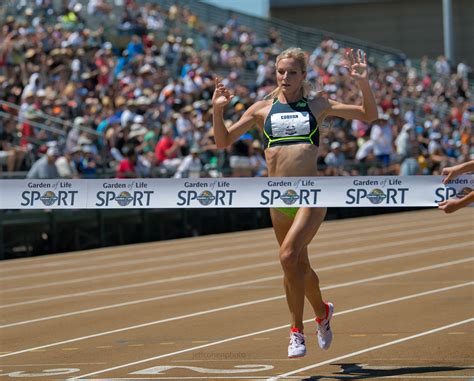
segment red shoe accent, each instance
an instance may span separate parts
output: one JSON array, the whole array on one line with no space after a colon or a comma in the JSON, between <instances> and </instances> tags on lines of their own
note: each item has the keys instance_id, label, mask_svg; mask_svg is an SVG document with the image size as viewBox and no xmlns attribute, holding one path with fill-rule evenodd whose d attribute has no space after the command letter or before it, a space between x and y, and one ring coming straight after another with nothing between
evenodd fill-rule
<instances>
[{"instance_id":1,"label":"red shoe accent","mask_svg":"<svg viewBox=\"0 0 474 381\"><path fill-rule=\"evenodd\" d=\"M292 327L290 331L290 332L297 333L301 333L300 329L296 328L297 327Z\"/></svg>"},{"instance_id":2,"label":"red shoe accent","mask_svg":"<svg viewBox=\"0 0 474 381\"><path fill-rule=\"evenodd\" d=\"M329 307L328 303L325 302L324 305L325 303L325 308L326 314L324 318L322 318L316 317L316 322L320 323L320 322L328 317L329 313Z\"/></svg>"}]
</instances>

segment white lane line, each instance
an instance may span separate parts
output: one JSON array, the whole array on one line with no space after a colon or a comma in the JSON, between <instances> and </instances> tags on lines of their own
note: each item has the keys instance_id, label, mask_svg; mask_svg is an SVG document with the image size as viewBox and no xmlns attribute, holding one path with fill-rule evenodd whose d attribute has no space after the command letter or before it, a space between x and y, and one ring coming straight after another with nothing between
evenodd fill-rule
<instances>
[{"instance_id":1,"label":"white lane line","mask_svg":"<svg viewBox=\"0 0 474 381\"><path fill-rule=\"evenodd\" d=\"M109 309L123 307L143 303L172 298L194 294L220 290L233 287L246 286L252 284L270 281L272 280L281 279L282 275L273 276L235 283L227 284L188 291L149 298L109 305L87 309L49 316L23 321L0 325L0 329L38 322L67 317ZM443 247L423 249L414 251L357 261L319 268L318 272L327 271L360 265L379 262L417 255L430 253L434 251L446 250L468 246L470 243L462 244L448 245ZM235 267L234 269L220 270L221 273L232 272L236 271ZM254 265L243 266L249 269L259 267Z\"/></svg>"},{"instance_id":2,"label":"white lane line","mask_svg":"<svg viewBox=\"0 0 474 381\"><path fill-rule=\"evenodd\" d=\"M89 381L114 381L137 380L180 380L178 381L185 380L254 380L266 380L270 376L207 376L169 377L153 377L147 376L147 378L139 377L134 377L116 378L118 377L110 378L89 378ZM301 380L300 376L296 377L288 377L289 380ZM67 378L66 380L75 380L75 378Z\"/></svg>"},{"instance_id":3,"label":"white lane line","mask_svg":"<svg viewBox=\"0 0 474 381\"><path fill-rule=\"evenodd\" d=\"M272 261L258 264L248 265L220 270L183 276L161 279L154 281L145 282L129 285L95 290L72 294L62 295L46 298L28 301L9 304L0 306L0 308L6 308L58 300L73 297L85 296L129 289L133 288L172 282L194 279L214 275L219 275L244 270L248 270L261 267L267 267L271 265L279 265L278 261ZM281 275L280 275L243 282L226 284L213 287L209 287L201 289L195 289L178 293L149 298L138 301L136 300L128 303L135 304L147 301L154 301L179 296L184 296L211 290L217 290L238 285L244 285L281 278ZM128 305L126 301L125 303L120 303L120 305Z\"/></svg>"},{"instance_id":4,"label":"white lane line","mask_svg":"<svg viewBox=\"0 0 474 381\"><path fill-rule=\"evenodd\" d=\"M89 262L87 263L89 266L84 267L74 266L73 270L72 268L37 273L39 274L28 274L16 275L8 277L3 277L4 280L15 280L29 278L37 276L62 274L67 273L83 271L93 269L98 269L116 267L126 265L143 264L156 262L160 262L164 260L171 259L175 260L178 258L182 259L188 257L201 256L204 254L218 253L223 251L222 247L218 247L206 248L202 250L196 250L193 247L193 252L181 254L179 254L179 247L174 249L178 254L174 254L163 256L158 256L153 258L137 259L122 261L116 261L112 264L97 265L91 266ZM253 248L261 246L268 246L268 241L267 241L261 237L255 240L259 242L249 244L246 240L244 244L231 244L232 248L239 249ZM156 249L150 249L145 252L156 252ZM185 266L189 263L179 264L179 266ZM275 250L278 247L275 241ZM460 224L461 227L466 225Z\"/></svg>"},{"instance_id":5,"label":"white lane line","mask_svg":"<svg viewBox=\"0 0 474 381\"><path fill-rule=\"evenodd\" d=\"M59 366L80 365L105 365L108 363L104 362L80 362L76 363L72 362L74 363L44 363L24 364L2 364L1 367L31 367L50 366Z\"/></svg>"},{"instance_id":6,"label":"white lane line","mask_svg":"<svg viewBox=\"0 0 474 381\"><path fill-rule=\"evenodd\" d=\"M70 253L65 253L61 256L57 255L53 255L31 258L20 258L10 265L19 265L18 269L12 266L4 267L1 271L10 271L60 266L96 260L122 258L126 256L135 256L138 254L154 253L160 250L166 250L170 249L179 251L180 247L190 245L194 249L198 246L204 246L209 245L209 240L212 239L212 241L220 239L233 243L246 242L254 239L252 235L258 235L255 240L262 240L262 233L273 239L274 235L272 228L265 228L251 231L246 231L234 233L211 235L200 237L188 237L177 240L163 241L145 244L127 245L111 248L102 248L82 251L76 254ZM393 224L391 221L400 217L392 215L384 215L374 216L364 221L357 220L361 223L349 232L359 235L363 232L370 232L390 230L394 228L414 225L419 226L421 222L425 226L431 221L426 221L427 217L412 219L408 221ZM340 233L330 233L333 225L337 225L337 229L346 225L354 225L354 219L347 219L349 220L337 221L333 220L325 222L320 233L321 238L340 236ZM456 218L456 223L463 222L469 222L469 220L463 221ZM34 263L45 259L49 260L45 263ZM34 264L30 266L25 266L25 263L31 263L32 261ZM63 259L71 254L72 258ZM391 223L388 224L382 223L386 220ZM105 254L110 251L112 254ZM182 259L182 254L178 254ZM79 259L75 258L80 255Z\"/></svg>"},{"instance_id":7,"label":"white lane line","mask_svg":"<svg viewBox=\"0 0 474 381\"><path fill-rule=\"evenodd\" d=\"M46 271L29 274L16 275L7 277L2 277L2 280L6 281L26 279L37 277L64 274L94 270L109 269L111 268L152 263L161 261L163 257L152 257L154 258L127 260L125 261L115 261L111 263L81 267L76 267L50 271ZM268 247L268 242L257 242L259 243L245 244L232 246L232 249L252 249L256 247ZM217 253L226 250L221 247L215 247L199 251L195 251L191 253L187 253L187 255L192 256L213 252ZM201 263L198 259L197 261L161 266L157 269L166 269L184 267L191 263L192 265ZM175 255L166 256L170 259L182 259L184 256ZM211 259L207 261L221 261L226 259L219 256L219 258ZM275 249L277 249L276 242L275 244Z\"/></svg>"},{"instance_id":8,"label":"white lane line","mask_svg":"<svg viewBox=\"0 0 474 381\"><path fill-rule=\"evenodd\" d=\"M3 288L2 293L28 290L54 286L78 283L117 277L126 275L141 274L152 272L189 266L223 262L227 260L233 260L251 258L265 256L270 253L278 251L278 247L276 245L273 250L269 250L254 252L247 254L241 254L205 260L201 259L197 261L153 267L148 267L144 269L132 270L122 272L118 272L69 280L52 282L48 283L44 282L35 285L23 286L9 289ZM397 232L392 232L384 235L384 237L394 237L405 236L408 234L415 234L428 233L440 230L445 230L445 226L441 226L433 228L426 228ZM367 230L364 235L353 238L339 239L337 244L348 243L363 242L367 241ZM316 246L319 252L323 246L334 246L334 242L322 242L318 242L310 246L310 249ZM171 259L178 259L177 255L169 255L171 256L161 257L151 260L153 262L166 258ZM318 258L338 253L339 250L319 254ZM458 236L466 233L457 232L453 236L444 234L444 238L458 237ZM401 245L400 241L395 243L386 243L384 246L388 247L392 244ZM453 225L450 228L465 227L465 224ZM194 253L188 253L184 256L200 254L203 252L196 252ZM343 253L359 251L353 248ZM427 241L432 241L433 238L428 239L425 237L422 242ZM358 248L364 250L370 249L370 246ZM259 245L249 245L253 249ZM222 251L220 247L213 250ZM381 244L377 244L375 248L379 248ZM414 243L419 242L417 237ZM402 243L411 242L408 240ZM21 277L28 277L26 274Z\"/></svg>"},{"instance_id":9,"label":"white lane line","mask_svg":"<svg viewBox=\"0 0 474 381\"><path fill-rule=\"evenodd\" d=\"M144 269L119 272L114 272L116 273L82 278L72 280L47 283L43 283L36 285L19 287L11 289L2 290L2 294L9 292L23 291L51 286L65 285L68 284L79 283L87 281L98 280L118 277L126 275L142 274L150 272L156 273L158 271L169 270L189 266L209 264L219 263L228 261L260 257L264 256L270 253L275 253L277 249L270 251L260 251L257 253L230 255L208 260L199 260L191 262L173 264L169 265L161 265L157 267L148 267ZM214 272L197 273L196 275L203 274L213 274ZM218 270L215 274L219 274ZM171 278L176 280L176 277Z\"/></svg>"},{"instance_id":10,"label":"white lane line","mask_svg":"<svg viewBox=\"0 0 474 381\"><path fill-rule=\"evenodd\" d=\"M191 380L255 380L266 380L270 376L201 376L175 377L153 377L147 376L147 378L139 377L132 377L120 378L114 377L113 379L109 378L90 378L89 381L113 381L121 380L119 381L130 380ZM300 376L296 377L288 377L289 380L301 380ZM74 380L74 378L69 378L66 380Z\"/></svg>"},{"instance_id":11,"label":"white lane line","mask_svg":"<svg viewBox=\"0 0 474 381\"><path fill-rule=\"evenodd\" d=\"M46 287L56 286L83 282L87 282L93 280L112 278L124 275L129 276L133 274L141 274L166 269L166 265L161 267L148 267L144 269L133 270L129 271L117 272L110 274L99 275L67 280L54 282L42 282L38 284L27 286L23 286L7 289L9 288L2 288L2 293L29 290ZM270 252L269 249L258 253L242 254L235 256L225 256L221 259L217 259L217 261L222 261L236 259L243 259L258 256L264 256ZM363 242L367 240L366 236L353 238L349 238L338 240L338 243L344 243ZM333 246L335 242L327 242L323 241L324 237L321 237L317 243L318 250L325 246ZM177 255L168 255L166 256L160 256L153 260L159 262L166 259L177 259ZM407 234L407 232L391 232L384 236L387 237L398 237ZM408 233L412 234L416 234L429 232L433 229L424 227L426 228L419 230L413 230ZM196 251L179 256L180 258L207 253ZM181 267L193 265L193 262L187 262L184 264L177 265ZM222 252L222 248L216 248L215 252ZM456 225L453 227L465 227L464 223L458 226ZM198 263L200 264L207 263L201 259ZM279 249L276 245L272 252ZM445 228L441 227L438 229L434 230L441 230ZM366 234L372 231L366 230ZM257 245L251 245L252 249ZM418 221L416 226L419 226ZM175 265L167 265L170 266L177 266ZM406 224L404 227L408 227Z\"/></svg>"},{"instance_id":12,"label":"white lane line","mask_svg":"<svg viewBox=\"0 0 474 381\"><path fill-rule=\"evenodd\" d=\"M404 374L403 379L439 379L443 380L460 379L468 379L471 381L473 381L474 377L470 376L461 376L463 375L457 376L447 376L449 375L443 376L433 376L435 375L427 376L421 376L405 375ZM382 378L393 379L399 379L400 381L401 377L399 376L386 376ZM288 376L284 378L292 378L301 379L301 377Z\"/></svg>"},{"instance_id":13,"label":"white lane line","mask_svg":"<svg viewBox=\"0 0 474 381\"><path fill-rule=\"evenodd\" d=\"M435 333L448 329L469 323L474 322L474 318L470 318L465 320L446 325L403 338L392 341L379 345L374 346L357 351L349 353L345 355L336 357L322 362L304 367L270 378L271 381L290 376L306 371L314 369L318 367L348 358L387 347Z\"/></svg>"},{"instance_id":14,"label":"white lane line","mask_svg":"<svg viewBox=\"0 0 474 381\"><path fill-rule=\"evenodd\" d=\"M121 246L115 247L117 251L129 249L127 253L117 253L98 257L63 260L58 261L19 267L17 268L8 268L0 269L0 272L7 272L40 269L43 269L49 267L59 267L63 266L76 265L85 262L88 266L92 260L102 260L115 259L119 260L130 256L136 258L138 255L143 254L156 253L160 251L176 251L176 253L171 255L163 256L158 259L162 260L184 258L197 255L218 252L214 245L220 245L214 241L212 245L208 243L197 243L194 245L189 241L185 246L176 241L175 246L169 248L158 245L155 247L143 248L125 247ZM254 241L258 242L262 241L262 236L258 237L250 237L246 239L237 238L233 245L239 246L241 244L245 247L249 246L248 243ZM187 250L196 250L191 253L181 254L180 250ZM217 241L215 237L207 239L212 239ZM226 243L230 242L228 238L225 242ZM202 246L204 248L197 250L197 249ZM269 233L267 233L269 238L271 237Z\"/></svg>"},{"instance_id":15,"label":"white lane line","mask_svg":"<svg viewBox=\"0 0 474 381\"><path fill-rule=\"evenodd\" d=\"M71 379L78 379L87 377L136 365L160 359L194 351L200 349L218 345L225 343L250 337L283 329L288 329L289 325L285 323L284 325L250 333L229 338L210 343L160 355L145 359L125 364L119 365L114 367L93 372L84 375L76 376ZM393 299L380 302L347 310L334 314L334 316L351 313L357 311L363 310L404 300L412 299L417 297L444 291L448 291L445 289L440 289L438 290L433 290L418 294L411 295L400 298ZM462 285L450 286L456 288L468 285L472 285L473 281ZM314 321L314 319L309 319L304 321L304 323L308 323Z\"/></svg>"},{"instance_id":16,"label":"white lane line","mask_svg":"<svg viewBox=\"0 0 474 381\"><path fill-rule=\"evenodd\" d=\"M221 270L217 270L213 272L199 273L190 275L156 280L126 285L93 290L76 293L60 295L32 300L0 305L0 309L14 307L70 298L97 294L117 291L134 288L155 285L167 282L180 281L192 279L236 271L249 269L249 265L256 268L261 267L280 265L277 259L271 261ZM421 241L432 241L436 238L420 238L413 240L398 241L391 244L379 244L366 246L362 246L349 249L339 250L318 255L311 256L311 258L318 258L348 254L349 253L367 252L369 250L374 249L385 248L389 246L398 246ZM428 252L471 246L473 243L470 241L463 243L436 247L418 250L410 253L409 255L415 255ZM442 240L449 238L465 236L465 233L460 232L458 233L447 234L437 238ZM321 272L321 267L316 270ZM345 266L344 264L339 266Z\"/></svg>"},{"instance_id":17,"label":"white lane line","mask_svg":"<svg viewBox=\"0 0 474 381\"><path fill-rule=\"evenodd\" d=\"M11 280L30 279L34 277L48 276L62 274L68 274L78 272L91 270L108 269L115 267L161 262L166 259L182 259L187 257L200 256L197 262L202 261L202 254L206 255L212 253L218 253L223 251L222 247L214 247L201 250L197 250L190 253L180 254L175 254L142 259L137 259L121 261L114 261L113 263L91 266L89 261L86 263L90 266L83 267L77 266L65 268L58 270L46 271L34 273L8 276L1 277L4 281ZM392 232L383 235L386 237L396 237L419 233L428 233L443 230L447 230L445 226L437 225L430 227L424 227L420 229L406 231L406 229L399 232ZM367 233L383 230L387 230L386 226L381 228L379 227L371 230L365 229L363 235L359 233L355 236L337 241L341 243L348 243L367 240ZM257 243L248 243L230 246L234 249L245 249L247 248L254 249L261 246L268 246L268 241L260 238ZM449 228L466 228L466 222L462 220L462 223L454 224L450 225ZM186 267L195 263L188 262L167 266L176 266L172 268ZM325 245L330 246L335 245L333 241L320 243L318 239L317 247ZM340 233L331 234L331 236L340 238ZM279 249L275 241L275 250ZM390 230L393 230L393 226L389 226ZM419 222L417 224L413 226L419 226ZM151 252L156 252L156 250L151 250ZM312 246L316 246L315 242ZM400 225L406 228L407 223L406 226ZM326 239L322 237L319 239Z\"/></svg>"},{"instance_id":18,"label":"white lane line","mask_svg":"<svg viewBox=\"0 0 474 381\"><path fill-rule=\"evenodd\" d=\"M276 300L283 299L286 295L279 295L279 296L256 300L197 312L146 323L98 333L58 342L53 343L0 355L0 358L7 357L32 351L75 342L79 341L103 336L132 330L151 326L173 321L186 319L232 309L243 307ZM448 262L431 266L383 275L375 277L367 278L345 283L327 286L320 289L326 290L367 283L376 280L406 275L435 269L468 262L468 260ZM471 282L461 284L447 287L433 291L428 291L428 293L440 292L470 285L473 283ZM288 327L287 323L286 325L242 336L237 338L254 336L261 333L270 332L283 327ZM349 310L348 312L355 310L368 308L372 306L387 304L387 302L382 302L371 305L361 307ZM215 343L211 343L203 346L194 347L194 349L204 348L208 346L217 345ZM217 343L225 342L233 340L226 339ZM314 319L310 319L304 322L312 321ZM427 292L419 293L425 295ZM340 312L334 315L345 313ZM400 301L398 297L395 301ZM194 350L190 348L188 351Z\"/></svg>"},{"instance_id":19,"label":"white lane line","mask_svg":"<svg viewBox=\"0 0 474 381\"><path fill-rule=\"evenodd\" d=\"M209 379L216 380L225 379L238 380L242 379L259 380L268 380L272 378L271 376L254 375L256 376L195 376L179 377L179 380L200 380ZM404 375L402 379L439 379L443 380L460 379L466 379L473 381L473 376L408 376ZM177 380L177 377L155 377L147 375L146 381L147 380ZM140 380L145 380L144 378L136 378L132 377L124 378L118 378L114 377L113 381ZM288 376L284 379L293 379L297 380L308 379L309 376ZM401 376L382 376L378 379L396 379L400 380ZM113 379L107 378L93 378L88 381L110 381ZM318 379L322 380L327 379L334 379L334 377L326 377L322 376ZM350 380L355 378L341 378L338 380ZM70 378L69 380L74 380Z\"/></svg>"},{"instance_id":20,"label":"white lane line","mask_svg":"<svg viewBox=\"0 0 474 381\"><path fill-rule=\"evenodd\" d=\"M267 277L243 282L233 283L216 286L171 294L163 295L161 296L126 302L98 307L76 311L29 320L2 325L0 327L2 329L33 323L55 319L73 316L110 309L123 307L143 303L167 299L173 299L179 297L214 291L235 287L246 286L252 284L274 280L275 277ZM266 299L262 299L262 301L266 301ZM281 276L276 277L281 278Z\"/></svg>"}]
</instances>

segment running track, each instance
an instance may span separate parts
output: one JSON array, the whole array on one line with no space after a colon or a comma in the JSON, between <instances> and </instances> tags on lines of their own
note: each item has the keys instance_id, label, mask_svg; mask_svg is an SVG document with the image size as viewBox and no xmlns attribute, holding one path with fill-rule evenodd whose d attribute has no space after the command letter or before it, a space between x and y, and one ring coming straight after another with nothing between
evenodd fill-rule
<instances>
[{"instance_id":1,"label":"running track","mask_svg":"<svg viewBox=\"0 0 474 381\"><path fill-rule=\"evenodd\" d=\"M32 380L232 379L311 379L315 380L408 379L474 379L474 292L473 249L474 213L470 207L451 215L429 210L326 222L310 248L310 258L319 275L326 299L334 301L336 313L332 323L335 338L330 351L322 351L317 346L310 307L306 305L307 357L300 359L287 360L288 315L273 232L269 229L93 250L1 262L0 335L0 379Z\"/></svg>"}]
</instances>

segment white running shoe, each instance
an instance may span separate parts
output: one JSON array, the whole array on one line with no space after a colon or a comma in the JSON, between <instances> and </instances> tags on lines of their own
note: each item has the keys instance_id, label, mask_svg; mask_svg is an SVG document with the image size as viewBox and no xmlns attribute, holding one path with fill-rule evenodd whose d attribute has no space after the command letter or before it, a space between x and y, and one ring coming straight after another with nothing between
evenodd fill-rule
<instances>
[{"instance_id":1,"label":"white running shoe","mask_svg":"<svg viewBox=\"0 0 474 381\"><path fill-rule=\"evenodd\" d=\"M334 308L333 304L328 302L329 303L325 303L326 309L326 317L321 319L317 317L316 320L318 327L317 333L318 343L321 349L328 350L332 342L333 336L330 326L330 321L332 317Z\"/></svg>"},{"instance_id":2,"label":"white running shoe","mask_svg":"<svg viewBox=\"0 0 474 381\"><path fill-rule=\"evenodd\" d=\"M292 328L290 331L290 339L288 349L288 358L296 358L305 356L306 352L305 339L304 334L300 332L299 328Z\"/></svg>"}]
</instances>

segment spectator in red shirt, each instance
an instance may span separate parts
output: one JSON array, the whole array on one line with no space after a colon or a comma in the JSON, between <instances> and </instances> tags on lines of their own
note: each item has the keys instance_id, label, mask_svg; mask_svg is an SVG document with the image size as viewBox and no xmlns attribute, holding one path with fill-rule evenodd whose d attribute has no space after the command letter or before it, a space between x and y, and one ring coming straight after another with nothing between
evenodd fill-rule
<instances>
[{"instance_id":1,"label":"spectator in red shirt","mask_svg":"<svg viewBox=\"0 0 474 381\"><path fill-rule=\"evenodd\" d=\"M117 166L117 171L116 178L124 179L125 178L135 178L139 177L136 168L137 160L137 156L133 147L124 147L124 153L125 159L121 160L118 167Z\"/></svg>"},{"instance_id":2,"label":"spectator in red shirt","mask_svg":"<svg viewBox=\"0 0 474 381\"><path fill-rule=\"evenodd\" d=\"M155 148L156 164L163 167L173 175L180 164L182 159L177 155L180 153L180 149L185 143L183 139L173 137L173 129L169 126L163 126L162 135Z\"/></svg>"}]
</instances>

